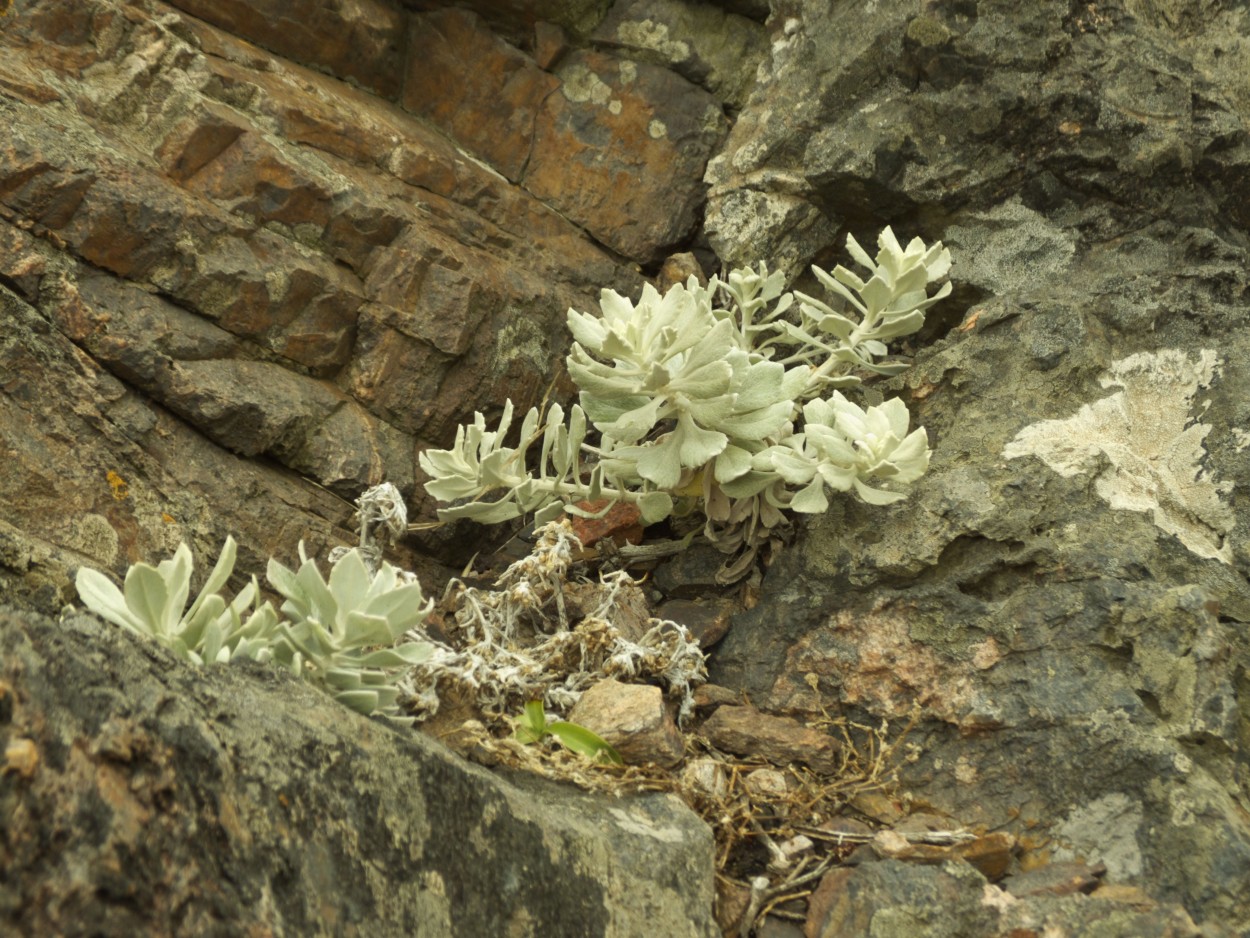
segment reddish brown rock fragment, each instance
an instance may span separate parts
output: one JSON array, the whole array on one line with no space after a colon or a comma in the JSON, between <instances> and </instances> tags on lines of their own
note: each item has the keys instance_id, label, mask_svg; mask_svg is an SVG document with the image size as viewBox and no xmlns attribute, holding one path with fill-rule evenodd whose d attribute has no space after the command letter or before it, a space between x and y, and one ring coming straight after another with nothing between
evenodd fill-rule
<instances>
[{"instance_id":1,"label":"reddish brown rock fragment","mask_svg":"<svg viewBox=\"0 0 1250 938\"><path fill-rule=\"evenodd\" d=\"M679 763L684 754L684 740L664 705L662 693L656 686L625 684L608 678L587 690L569 713L569 721L583 726L599 735L617 749L627 763L639 764L648 762L670 767Z\"/></svg>"},{"instance_id":2,"label":"reddish brown rock fragment","mask_svg":"<svg viewBox=\"0 0 1250 938\"><path fill-rule=\"evenodd\" d=\"M173 126L156 149L155 156L169 177L178 182L185 182L211 161L215 159L250 128L250 124L233 109L214 101L204 100Z\"/></svg>"},{"instance_id":3,"label":"reddish brown rock fragment","mask_svg":"<svg viewBox=\"0 0 1250 938\"><path fill-rule=\"evenodd\" d=\"M835 868L820 879L817 887L808 898L808 912L804 927L804 935L808 938L819 938L824 932L826 923L846 914L845 907L847 903L846 885L853 873L852 868Z\"/></svg>"},{"instance_id":4,"label":"reddish brown rock fragment","mask_svg":"<svg viewBox=\"0 0 1250 938\"><path fill-rule=\"evenodd\" d=\"M702 285L707 285L707 277L694 254L689 252L684 252L672 255L665 259L656 278L656 286L663 294L675 284L685 284L692 276Z\"/></svg>"},{"instance_id":5,"label":"reddish brown rock fragment","mask_svg":"<svg viewBox=\"0 0 1250 938\"><path fill-rule=\"evenodd\" d=\"M702 732L716 747L743 757L761 756L777 766L786 766L795 762L803 762L816 771L831 772L836 768L839 745L833 737L804 725L792 718L765 714L749 706L721 706L703 725Z\"/></svg>"},{"instance_id":6,"label":"reddish brown rock fragment","mask_svg":"<svg viewBox=\"0 0 1250 938\"><path fill-rule=\"evenodd\" d=\"M716 684L706 683L694 688L693 693L696 708L702 710L726 704L738 704L741 699L739 692Z\"/></svg>"},{"instance_id":7,"label":"reddish brown rock fragment","mask_svg":"<svg viewBox=\"0 0 1250 938\"><path fill-rule=\"evenodd\" d=\"M559 25L547 22L537 22L534 28L534 58L540 68L549 69L555 64L568 48L568 39L564 31Z\"/></svg>"},{"instance_id":8,"label":"reddish brown rock fragment","mask_svg":"<svg viewBox=\"0 0 1250 938\"><path fill-rule=\"evenodd\" d=\"M991 882L996 882L1005 876L1010 866L1016 845L1015 837L1005 832L993 832L968 843L958 845L953 848L953 852L967 861Z\"/></svg>"},{"instance_id":9,"label":"reddish brown rock fragment","mask_svg":"<svg viewBox=\"0 0 1250 938\"><path fill-rule=\"evenodd\" d=\"M1102 863L1090 864L1077 861L1055 862L1003 880L1002 887L1014 896L1022 898L1041 895L1062 896L1090 892L1097 887L1101 879L1106 873L1106 867Z\"/></svg>"},{"instance_id":10,"label":"reddish brown rock fragment","mask_svg":"<svg viewBox=\"0 0 1250 938\"><path fill-rule=\"evenodd\" d=\"M339 490L387 476L407 490L413 481L415 432L428 432L445 446L458 422L511 396L522 409L540 397L562 352L564 309L593 307L593 291L604 285L632 291L639 281L555 212L464 153L426 123L362 90L274 55L194 17L153 17L148 6L43 0L29 4L0 31L0 93L10 94L13 128L0 147L1 257L10 284L106 367L232 450L264 454ZM373 3L317 12L346 23ZM304 57L315 68L345 74L330 57ZM161 519L189 514L162 504L152 517ZM237 3L217 7L222 16L249 16ZM37 106L63 99L55 120ZM120 464L108 467L131 479L142 476ZM361 28L386 30L385 17Z\"/></svg>"},{"instance_id":11,"label":"reddish brown rock fragment","mask_svg":"<svg viewBox=\"0 0 1250 938\"><path fill-rule=\"evenodd\" d=\"M742 918L746 912L750 902L751 891L749 886L718 876L716 880L716 896L715 911L717 923L726 935L736 935Z\"/></svg>"},{"instance_id":12,"label":"reddish brown rock fragment","mask_svg":"<svg viewBox=\"0 0 1250 938\"><path fill-rule=\"evenodd\" d=\"M484 320L504 307L508 285L470 251L434 241L421 231L413 230L386 249L378 252L368 270L364 286L371 298L396 310L390 322L407 334L422 339L448 355L463 356L477 337Z\"/></svg>"},{"instance_id":13,"label":"reddish brown rock fragment","mask_svg":"<svg viewBox=\"0 0 1250 938\"><path fill-rule=\"evenodd\" d=\"M188 181L188 187L236 213L260 222L279 222L287 226L314 225L320 231L329 221L333 193L317 175L288 158L258 132L248 130L220 152Z\"/></svg>"},{"instance_id":14,"label":"reddish brown rock fragment","mask_svg":"<svg viewBox=\"0 0 1250 938\"><path fill-rule=\"evenodd\" d=\"M584 517L576 515L569 516L575 534L585 548L592 548L601 541L609 538L617 545L640 543L643 533L640 511L636 505L625 502L617 502L610 507L607 498L593 502L584 501L576 503L576 507L595 514L608 508L603 517Z\"/></svg>"}]
</instances>

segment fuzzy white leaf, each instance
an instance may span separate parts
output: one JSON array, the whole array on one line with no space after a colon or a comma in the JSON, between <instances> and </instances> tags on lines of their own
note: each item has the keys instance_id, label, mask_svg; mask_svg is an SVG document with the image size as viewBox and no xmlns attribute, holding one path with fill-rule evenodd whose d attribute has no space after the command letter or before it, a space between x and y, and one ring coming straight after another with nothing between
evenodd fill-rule
<instances>
[{"instance_id":1,"label":"fuzzy white leaf","mask_svg":"<svg viewBox=\"0 0 1250 938\"><path fill-rule=\"evenodd\" d=\"M906 498L905 493L892 492L868 486L857 478L854 483L854 489L861 499L870 505L881 506L888 505Z\"/></svg>"},{"instance_id":2,"label":"fuzzy white leaf","mask_svg":"<svg viewBox=\"0 0 1250 938\"><path fill-rule=\"evenodd\" d=\"M136 633L150 634L150 632L128 607L123 594L111 580L101 573L91 568L81 567L77 572L75 583L79 596L88 609L99 617Z\"/></svg>"},{"instance_id":3,"label":"fuzzy white leaf","mask_svg":"<svg viewBox=\"0 0 1250 938\"><path fill-rule=\"evenodd\" d=\"M824 491L824 481L819 476L792 497L789 507L795 511L811 514L819 514L825 512L828 507L828 501Z\"/></svg>"}]
</instances>

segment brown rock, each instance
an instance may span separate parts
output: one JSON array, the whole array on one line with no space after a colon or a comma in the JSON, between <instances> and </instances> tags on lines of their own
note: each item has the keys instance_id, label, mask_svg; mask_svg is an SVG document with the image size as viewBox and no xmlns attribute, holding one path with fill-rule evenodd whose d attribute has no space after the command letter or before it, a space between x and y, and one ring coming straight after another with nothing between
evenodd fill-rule
<instances>
[{"instance_id":1,"label":"brown rock","mask_svg":"<svg viewBox=\"0 0 1250 938\"><path fill-rule=\"evenodd\" d=\"M722 706L703 724L702 733L717 747L740 756L762 756L775 765L786 766L795 762L803 762L816 771L831 772L836 768L839 745L832 737L803 725L793 718L764 714L749 706Z\"/></svg>"},{"instance_id":2,"label":"brown rock","mask_svg":"<svg viewBox=\"0 0 1250 938\"><path fill-rule=\"evenodd\" d=\"M173 0L172 6L291 59L354 81L392 101L398 95L405 52L405 15L399 10L381 0L354 0L350 3L324 3L317 0Z\"/></svg>"},{"instance_id":3,"label":"brown rock","mask_svg":"<svg viewBox=\"0 0 1250 938\"><path fill-rule=\"evenodd\" d=\"M546 22L537 22L534 27L534 58L539 67L547 71L555 64L568 48L568 38L562 28L557 24Z\"/></svg>"},{"instance_id":4,"label":"brown rock","mask_svg":"<svg viewBox=\"0 0 1250 938\"><path fill-rule=\"evenodd\" d=\"M508 0L504 3L497 0L457 0L455 6L470 10L483 18L493 30L520 47L531 41L537 23L544 22L558 26L568 33L579 38L588 35L602 20L608 4L605 0ZM408 5L428 7L443 4L424 1Z\"/></svg>"},{"instance_id":5,"label":"brown rock","mask_svg":"<svg viewBox=\"0 0 1250 938\"><path fill-rule=\"evenodd\" d=\"M738 933L739 923L746 912L750 902L751 890L749 886L735 882L719 875L716 879L716 891L715 912L717 923L725 935L733 935Z\"/></svg>"},{"instance_id":6,"label":"brown rock","mask_svg":"<svg viewBox=\"0 0 1250 938\"><path fill-rule=\"evenodd\" d=\"M256 49L204 24L194 24L196 40L216 53L204 62L216 82L231 91L217 90L241 110L259 114L258 124L330 161L337 176L352 180L352 188L336 192L335 216L359 203L366 206L352 227L372 231L368 219L398 217L423 229L434 229L451 242L488 248L495 258L517 255L515 268L539 273L552 282L580 279L595 296L601 286L619 282L623 272L587 239L577 227L461 150L429 123L394 107L382 106L375 97L321 74L270 59L252 62ZM357 251L326 229L326 245L356 270L362 265ZM641 280L631 278L617 287L624 290ZM404 186L386 186L387 175Z\"/></svg>"},{"instance_id":7,"label":"brown rock","mask_svg":"<svg viewBox=\"0 0 1250 938\"><path fill-rule=\"evenodd\" d=\"M569 721L584 726L599 735L616 748L627 763L654 763L667 767L675 766L684 756L684 740L664 705L661 690L655 686L626 684L608 678L587 690L569 713Z\"/></svg>"},{"instance_id":8,"label":"brown rock","mask_svg":"<svg viewBox=\"0 0 1250 938\"><path fill-rule=\"evenodd\" d=\"M0 232L0 255L10 283L119 374L238 452L267 454L337 490L383 473L408 490L414 478L415 433L446 445L457 423L510 397L523 409L542 395L562 352L564 311L572 304L585 308L602 284L631 290L641 279L615 264L568 221L464 154L421 121L355 87L273 56L198 19L155 21L138 5L122 18L107 4L42 0L0 31L0 89L13 88L13 131L0 148L0 207L17 226ZM55 99L35 92L51 73L95 63L90 77L64 76L77 95L55 123L25 102ZM214 380L212 388L191 389L189 375L240 367L275 376L266 390L238 380ZM309 380L334 378L338 384L309 391L312 410L286 397ZM88 266L48 263L67 248ZM264 365L199 365L206 360L264 361Z\"/></svg>"},{"instance_id":9,"label":"brown rock","mask_svg":"<svg viewBox=\"0 0 1250 938\"><path fill-rule=\"evenodd\" d=\"M476 253L429 237L428 232L412 229L387 249L378 252L367 272L365 288L373 300L391 308L390 324L411 336L424 340L448 355L463 355L470 347L484 320L505 306L506 285L491 266L484 269Z\"/></svg>"},{"instance_id":10,"label":"brown rock","mask_svg":"<svg viewBox=\"0 0 1250 938\"><path fill-rule=\"evenodd\" d=\"M402 100L404 108L435 123L472 152L485 159L511 181L519 180L529 157L537 112L545 98L559 86L558 80L538 67L535 61L493 34L476 14L462 10L448 9L414 16ZM474 67L465 69L465 62L472 62Z\"/></svg>"},{"instance_id":11,"label":"brown rock","mask_svg":"<svg viewBox=\"0 0 1250 938\"><path fill-rule=\"evenodd\" d=\"M684 284L693 276L700 284L706 285L707 277L694 254L688 251L672 255L665 259L656 278L656 285L662 294L676 284Z\"/></svg>"},{"instance_id":12,"label":"brown rock","mask_svg":"<svg viewBox=\"0 0 1250 938\"><path fill-rule=\"evenodd\" d=\"M958 858L965 860L990 881L995 882L1003 878L1011 864L1016 839L1006 832L998 832L963 843L946 845L916 842L904 836L907 818L894 829L878 831L873 837L871 844L874 853L879 857L931 864L940 864ZM950 825L914 828L916 830L942 830Z\"/></svg>"},{"instance_id":13,"label":"brown rock","mask_svg":"<svg viewBox=\"0 0 1250 938\"><path fill-rule=\"evenodd\" d=\"M56 70L72 73L89 67L108 54L107 47L98 46L92 41L95 35L116 28L123 14L104 0L85 0L81 3L51 2L27 4L21 15L22 29L7 29L14 35L9 41L18 46L24 46L39 56Z\"/></svg>"},{"instance_id":14,"label":"brown rock","mask_svg":"<svg viewBox=\"0 0 1250 938\"><path fill-rule=\"evenodd\" d=\"M677 599L665 602L656 611L657 617L674 621L686 627L699 643L700 648L707 649L716 644L727 632L730 626L731 616L736 607L730 602L711 602Z\"/></svg>"},{"instance_id":15,"label":"brown rock","mask_svg":"<svg viewBox=\"0 0 1250 938\"><path fill-rule=\"evenodd\" d=\"M161 378L162 396L169 406L224 446L245 455L270 454L295 470L321 480L324 485L347 494L384 480L410 490L412 483L411 451L399 433L373 417L338 390L318 380L292 373L276 364L238 360L176 362Z\"/></svg>"},{"instance_id":16,"label":"brown rock","mask_svg":"<svg viewBox=\"0 0 1250 938\"><path fill-rule=\"evenodd\" d=\"M55 291L55 302L45 302L45 308L65 334L85 347L116 374L151 394L159 394L161 380L171 361L234 358L242 353L244 343L234 334L166 300L125 281L102 274L80 271L77 280L68 272L47 280L48 301Z\"/></svg>"},{"instance_id":17,"label":"brown rock","mask_svg":"<svg viewBox=\"0 0 1250 938\"><path fill-rule=\"evenodd\" d=\"M160 143L155 152L156 158L170 178L181 183L193 176L208 163L216 159L245 132L249 130L250 124L231 108L210 99L198 102L192 110L179 120Z\"/></svg>"},{"instance_id":18,"label":"brown rock","mask_svg":"<svg viewBox=\"0 0 1250 938\"><path fill-rule=\"evenodd\" d=\"M187 183L188 188L207 197L233 213L249 217L261 223L278 222L288 226L313 225L319 234L330 219L332 192L319 175L293 161L264 139L260 132L250 131L237 135L235 140L212 157Z\"/></svg>"},{"instance_id":19,"label":"brown rock","mask_svg":"<svg viewBox=\"0 0 1250 938\"><path fill-rule=\"evenodd\" d=\"M615 588L600 582L586 581L565 584L563 589L565 608L571 622L588 616L599 615L609 620L616 631L626 641L638 643L651 625L651 609L642 590L628 585Z\"/></svg>"},{"instance_id":20,"label":"brown rock","mask_svg":"<svg viewBox=\"0 0 1250 938\"><path fill-rule=\"evenodd\" d=\"M641 514L637 506L626 502L617 502L610 507L607 499L594 502L579 502L574 506L592 513L608 510L600 517L569 516L575 534L585 548L592 548L601 541L609 538L617 545L640 543L644 529L641 523Z\"/></svg>"},{"instance_id":21,"label":"brown rock","mask_svg":"<svg viewBox=\"0 0 1250 938\"><path fill-rule=\"evenodd\" d=\"M1157 906L1158 902L1139 887L1124 883L1101 883L1088 895L1092 898L1122 903L1142 909L1149 909Z\"/></svg>"},{"instance_id":22,"label":"brown rock","mask_svg":"<svg viewBox=\"0 0 1250 938\"><path fill-rule=\"evenodd\" d=\"M954 847L953 852L967 861L991 882L997 882L1005 876L1010 866L1016 845L1015 838L1006 832L995 832L979 837L974 841Z\"/></svg>"},{"instance_id":23,"label":"brown rock","mask_svg":"<svg viewBox=\"0 0 1250 938\"><path fill-rule=\"evenodd\" d=\"M710 683L706 683L694 688L693 692L696 708L700 710L706 710L726 704L738 704L741 700L741 696L737 691L718 685Z\"/></svg>"},{"instance_id":24,"label":"brown rock","mask_svg":"<svg viewBox=\"0 0 1250 938\"><path fill-rule=\"evenodd\" d=\"M323 556L329 547L354 541L350 505L323 488L262 462L249 463L219 446L129 385L122 383L39 314L6 291L0 289L0 316L6 324L6 341L0 343L0 535L5 561L0 566L0 590L8 601L34 603L53 610L78 598L70 580L74 568L85 562L110 573L122 573L131 562L163 560L184 539L192 548L201 572L206 559L215 558L227 532L239 541L239 573L261 572L269 555L291 564L297 541L304 538L311 555ZM395 559L406 566L418 561L401 545ZM143 311L144 317L160 317L159 305Z\"/></svg>"},{"instance_id":25,"label":"brown rock","mask_svg":"<svg viewBox=\"0 0 1250 938\"><path fill-rule=\"evenodd\" d=\"M808 914L804 926L804 935L808 938L817 938L824 933L825 923L838 917L839 907L845 904L847 899L845 892L847 883L854 871L849 868L835 868L821 878L816 888L808 898Z\"/></svg>"},{"instance_id":26,"label":"brown rock","mask_svg":"<svg viewBox=\"0 0 1250 938\"><path fill-rule=\"evenodd\" d=\"M600 53L580 51L567 55L559 68L560 89L545 99L536 123L533 149L523 180L526 188L615 250L641 263L656 259L665 248L681 240L693 229L703 197L702 174L708 157L728 126L717 102L708 93L661 67L619 59Z\"/></svg>"},{"instance_id":27,"label":"brown rock","mask_svg":"<svg viewBox=\"0 0 1250 938\"><path fill-rule=\"evenodd\" d=\"M854 810L864 816L886 825L895 825L904 821L907 815L904 804L899 798L877 791L868 790L855 795L849 803Z\"/></svg>"},{"instance_id":28,"label":"brown rock","mask_svg":"<svg viewBox=\"0 0 1250 938\"><path fill-rule=\"evenodd\" d=\"M347 362L355 327L355 312L361 301L358 282L327 259L312 255L269 231L249 231L236 220L153 173L120 164L107 154L91 154L95 169L85 170L82 151L63 152L54 129L32 122L0 157L0 193L15 210L54 231L91 264L127 279L149 282L235 334L258 340L280 354L311 368L335 368Z\"/></svg>"},{"instance_id":29,"label":"brown rock","mask_svg":"<svg viewBox=\"0 0 1250 938\"><path fill-rule=\"evenodd\" d=\"M1002 887L1014 896L1021 897L1046 895L1061 896L1092 892L1106 873L1106 867L1100 863L1092 865L1076 861L1065 861L1051 864L1009 877L1003 881Z\"/></svg>"},{"instance_id":30,"label":"brown rock","mask_svg":"<svg viewBox=\"0 0 1250 938\"><path fill-rule=\"evenodd\" d=\"M458 423L472 418L474 409L495 416L503 399L511 397L521 415L542 397L550 382L555 311L562 308L559 292L518 275L507 279L505 267L483 255L467 253L473 260L464 274L473 278L471 288L457 292L455 270L424 269L419 258L412 254L415 269L408 269L395 254L407 249L395 246L379 253L378 263L388 265L389 273L370 274L367 289L401 297L406 290L421 298L421 306L371 304L362 309L351 366L345 378L348 390L374 413L398 427L443 447L451 443ZM446 350L464 349L458 360Z\"/></svg>"}]
</instances>

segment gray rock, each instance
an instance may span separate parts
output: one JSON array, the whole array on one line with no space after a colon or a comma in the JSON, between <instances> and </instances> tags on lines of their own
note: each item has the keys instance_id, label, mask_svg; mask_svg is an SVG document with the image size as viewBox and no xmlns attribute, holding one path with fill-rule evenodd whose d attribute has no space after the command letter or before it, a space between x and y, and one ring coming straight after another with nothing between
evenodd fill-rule
<instances>
[{"instance_id":1,"label":"gray rock","mask_svg":"<svg viewBox=\"0 0 1250 938\"><path fill-rule=\"evenodd\" d=\"M898 722L918 703L923 722L910 738L923 754L903 773L913 794L962 822L1049 840L1053 856L1106 864L1109 882L1136 886L1214 930L1250 928L1250 828L1244 808L1250 773L1244 675L1250 668L1249 516L1238 494L1249 481L1245 298L1250 290L1250 243L1243 218L1250 156L1243 57L1225 62L1222 50L1241 49L1249 20L1243 10L1223 12L1199 31L1180 4L930 5L884 2L869 16L830 18L815 3L794 6L752 99L711 167L708 227L714 247L731 261L779 255L795 268L814 257L825 267L844 260L840 243L738 217L735 200L803 207L849 229L865 245L887 221L900 237L944 238L952 249L955 294L931 312L910 372L880 390L903 395L932 440L933 465L907 501L881 511L848 500L805 528L764 579L760 603L736 619L712 661L712 680L747 692L758 706L814 714L834 700L851 713ZM936 933L986 934L972 921Z\"/></svg>"},{"instance_id":2,"label":"gray rock","mask_svg":"<svg viewBox=\"0 0 1250 938\"><path fill-rule=\"evenodd\" d=\"M768 49L765 29L751 20L711 5L680 0L633 0L626 3L617 3L591 37L596 42L628 51L632 57L667 65L688 79L704 87L732 108L742 108L754 84L756 68Z\"/></svg>"},{"instance_id":3,"label":"gray rock","mask_svg":"<svg viewBox=\"0 0 1250 938\"><path fill-rule=\"evenodd\" d=\"M34 759L0 773L0 802L7 820L1 839L8 871L0 890L1 914L18 934L242 934L254 930L298 935L635 935L647 933L708 938L717 933L711 916L712 846L709 830L668 795L609 800L528 777L509 781L466 763L423 735L363 719L308 685L255 664L196 669L157 646L86 615L50 619L0 611L0 732L10 753L34 750Z\"/></svg>"},{"instance_id":4,"label":"gray rock","mask_svg":"<svg viewBox=\"0 0 1250 938\"><path fill-rule=\"evenodd\" d=\"M1174 906L1155 907L1140 900L1077 896L1017 899L988 884L968 864L949 862L937 868L888 860L828 873L812 900L813 913L809 915L805 934L819 938L855 938L868 934L904 938L979 938L990 935L1035 934L1041 922L1047 932L1065 935L1096 935L1114 938L1196 938L1203 934L1184 911Z\"/></svg>"}]
</instances>

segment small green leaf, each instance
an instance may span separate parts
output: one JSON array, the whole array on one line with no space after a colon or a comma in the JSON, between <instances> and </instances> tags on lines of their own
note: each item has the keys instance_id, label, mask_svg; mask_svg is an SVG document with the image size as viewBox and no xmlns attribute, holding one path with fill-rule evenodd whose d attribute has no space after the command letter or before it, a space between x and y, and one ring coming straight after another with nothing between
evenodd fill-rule
<instances>
[{"instance_id":1,"label":"small green leaf","mask_svg":"<svg viewBox=\"0 0 1250 938\"><path fill-rule=\"evenodd\" d=\"M528 745L539 742L547 733L547 723L543 704L541 700L526 702L522 715L515 720L515 738L523 744Z\"/></svg>"},{"instance_id":2,"label":"small green leaf","mask_svg":"<svg viewBox=\"0 0 1250 938\"><path fill-rule=\"evenodd\" d=\"M596 761L619 765L624 765L623 760L618 751L598 735L581 725L565 721L552 721L546 727L547 733L556 737L564 746L572 751Z\"/></svg>"}]
</instances>

